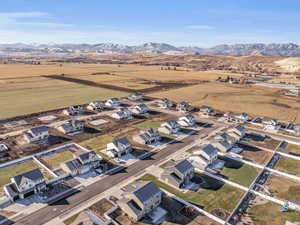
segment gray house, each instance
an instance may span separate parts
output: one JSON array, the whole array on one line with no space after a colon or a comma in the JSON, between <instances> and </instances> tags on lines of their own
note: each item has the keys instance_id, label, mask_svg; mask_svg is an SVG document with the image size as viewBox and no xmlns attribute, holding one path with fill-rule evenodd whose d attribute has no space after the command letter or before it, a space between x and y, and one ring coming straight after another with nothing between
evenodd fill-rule
<instances>
[{"instance_id":1,"label":"gray house","mask_svg":"<svg viewBox=\"0 0 300 225\"><path fill-rule=\"evenodd\" d=\"M89 172L94 169L101 167L102 171L106 169L106 165L101 157L97 155L94 151L82 152L84 151L78 151L74 153L74 159L63 162L61 165L62 170L74 176L82 174Z\"/></svg>"},{"instance_id":2,"label":"gray house","mask_svg":"<svg viewBox=\"0 0 300 225\"><path fill-rule=\"evenodd\" d=\"M149 111L149 107L145 104L139 104L137 105L132 109L133 113L138 114L144 114L148 112Z\"/></svg>"},{"instance_id":3,"label":"gray house","mask_svg":"<svg viewBox=\"0 0 300 225\"><path fill-rule=\"evenodd\" d=\"M160 108L167 109L169 109L173 107L174 105L174 103L170 100L166 98L161 98L163 99L158 100L158 102L157 102Z\"/></svg>"},{"instance_id":4,"label":"gray house","mask_svg":"<svg viewBox=\"0 0 300 225\"><path fill-rule=\"evenodd\" d=\"M175 133L179 132L180 128L180 124L175 120L169 120L166 122L161 124L161 125L158 129L160 132L168 134L177 134Z\"/></svg>"},{"instance_id":5,"label":"gray house","mask_svg":"<svg viewBox=\"0 0 300 225\"><path fill-rule=\"evenodd\" d=\"M24 132L23 136L25 141L28 143L34 143L43 142L47 142L50 135L49 134L49 127L45 126L41 126L39 127L31 128L31 129L25 132Z\"/></svg>"},{"instance_id":6,"label":"gray house","mask_svg":"<svg viewBox=\"0 0 300 225\"><path fill-rule=\"evenodd\" d=\"M70 120L65 123L57 127L57 131L58 130L65 134L70 134L76 132L82 132L84 128L84 122L79 120Z\"/></svg>"},{"instance_id":7,"label":"gray house","mask_svg":"<svg viewBox=\"0 0 300 225\"><path fill-rule=\"evenodd\" d=\"M144 97L143 96L143 95L139 93L135 93L131 95L127 98L130 100L135 101L142 101Z\"/></svg>"},{"instance_id":8,"label":"gray house","mask_svg":"<svg viewBox=\"0 0 300 225\"><path fill-rule=\"evenodd\" d=\"M110 107L115 108L120 106L120 102L121 103L119 98L110 98L112 99L108 99L105 103L106 106Z\"/></svg>"},{"instance_id":9,"label":"gray house","mask_svg":"<svg viewBox=\"0 0 300 225\"><path fill-rule=\"evenodd\" d=\"M11 178L11 183L4 185L4 191L7 197L12 201L18 200L19 199L23 199L27 197L40 192L46 189L46 183L44 178L40 170L38 169L34 169L15 176Z\"/></svg>"},{"instance_id":10,"label":"gray house","mask_svg":"<svg viewBox=\"0 0 300 225\"><path fill-rule=\"evenodd\" d=\"M71 116L74 116L79 115L83 113L83 107L79 105L73 105L75 106L71 106L68 108L63 110L63 114Z\"/></svg>"},{"instance_id":11,"label":"gray house","mask_svg":"<svg viewBox=\"0 0 300 225\"><path fill-rule=\"evenodd\" d=\"M187 160L183 160L179 161L170 160L164 168L164 170L162 174L161 175L161 180L162 180L168 184L173 186L177 188L183 188L187 185L191 183L191 179L193 178L194 174L194 168L192 164Z\"/></svg>"},{"instance_id":12,"label":"gray house","mask_svg":"<svg viewBox=\"0 0 300 225\"><path fill-rule=\"evenodd\" d=\"M199 108L199 113L202 115L208 116L212 116L215 115L215 111L212 107L204 105Z\"/></svg>"},{"instance_id":13,"label":"gray house","mask_svg":"<svg viewBox=\"0 0 300 225\"><path fill-rule=\"evenodd\" d=\"M127 138L123 137L123 138L116 139L116 140L112 142L107 144L107 148L106 151L107 155L108 155L113 158L119 158L124 155L128 154L133 150L131 145Z\"/></svg>"},{"instance_id":14,"label":"gray house","mask_svg":"<svg viewBox=\"0 0 300 225\"><path fill-rule=\"evenodd\" d=\"M150 128L146 130L141 132L141 133L133 137L133 140L141 144L145 144L147 145L152 144L161 140L161 138L160 134L157 129L151 128Z\"/></svg>"},{"instance_id":15,"label":"gray house","mask_svg":"<svg viewBox=\"0 0 300 225\"><path fill-rule=\"evenodd\" d=\"M193 111L194 107L189 104L188 102L183 101L179 103L178 103L176 107L177 110L181 112L189 112Z\"/></svg>"},{"instance_id":16,"label":"gray house","mask_svg":"<svg viewBox=\"0 0 300 225\"><path fill-rule=\"evenodd\" d=\"M103 103L99 101L95 101L88 104L90 105L87 106L87 110L89 110L95 112L99 112L104 110L104 105L105 107L104 103Z\"/></svg>"},{"instance_id":17,"label":"gray house","mask_svg":"<svg viewBox=\"0 0 300 225\"><path fill-rule=\"evenodd\" d=\"M178 123L183 127L194 127L196 124L196 120L194 116L195 115L189 114L188 114L184 116L179 118Z\"/></svg>"},{"instance_id":18,"label":"gray house","mask_svg":"<svg viewBox=\"0 0 300 225\"><path fill-rule=\"evenodd\" d=\"M141 180L134 183L128 185L121 189L123 190L122 197L117 203L120 208L135 222L136 222L157 209L161 203L162 195L162 191L151 181L141 181ZM158 215L161 218L156 218L157 221L163 221L166 213L163 209L164 214Z\"/></svg>"}]
</instances>

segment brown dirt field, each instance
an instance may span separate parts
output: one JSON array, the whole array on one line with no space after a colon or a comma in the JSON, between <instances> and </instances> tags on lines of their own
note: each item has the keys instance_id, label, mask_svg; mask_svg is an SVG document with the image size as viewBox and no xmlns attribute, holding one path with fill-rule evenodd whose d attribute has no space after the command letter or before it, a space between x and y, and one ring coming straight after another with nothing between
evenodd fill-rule
<instances>
[{"instance_id":1,"label":"brown dirt field","mask_svg":"<svg viewBox=\"0 0 300 225\"><path fill-rule=\"evenodd\" d=\"M241 145L244 150L240 155L241 155L245 158L262 165L265 165L271 157L272 154L268 152L261 150L257 148L253 148L243 145Z\"/></svg>"}]
</instances>

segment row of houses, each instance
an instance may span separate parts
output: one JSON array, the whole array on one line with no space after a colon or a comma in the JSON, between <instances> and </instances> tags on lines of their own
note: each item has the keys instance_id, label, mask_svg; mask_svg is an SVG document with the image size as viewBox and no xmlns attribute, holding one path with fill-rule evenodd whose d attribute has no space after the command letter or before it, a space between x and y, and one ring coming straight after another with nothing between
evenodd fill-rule
<instances>
[{"instance_id":1,"label":"row of houses","mask_svg":"<svg viewBox=\"0 0 300 225\"><path fill-rule=\"evenodd\" d=\"M116 119L125 120L131 119L133 114L139 115L144 114L145 114L149 111L149 107L145 104L139 104L130 109L126 107L123 107L118 110L118 111L111 114L111 117Z\"/></svg>"}]
</instances>

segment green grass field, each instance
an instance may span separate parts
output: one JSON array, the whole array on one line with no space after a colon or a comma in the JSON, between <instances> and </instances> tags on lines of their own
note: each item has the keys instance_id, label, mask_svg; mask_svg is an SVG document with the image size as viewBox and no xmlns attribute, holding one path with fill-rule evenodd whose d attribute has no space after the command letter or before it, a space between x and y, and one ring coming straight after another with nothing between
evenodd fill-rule
<instances>
[{"instance_id":1,"label":"green grass field","mask_svg":"<svg viewBox=\"0 0 300 225\"><path fill-rule=\"evenodd\" d=\"M61 152L53 154L55 155L49 156L47 156L49 157L43 160L52 168L55 168L59 166L62 163L73 158L73 154L69 151L68 150Z\"/></svg>"},{"instance_id":2,"label":"green grass field","mask_svg":"<svg viewBox=\"0 0 300 225\"><path fill-rule=\"evenodd\" d=\"M0 118L12 117L14 116L49 110L68 106L76 104L81 104L88 103L95 100L102 100L113 97L123 97L128 95L128 93L107 89L74 84L58 85L52 85L39 87L39 82L36 86L29 89L20 87L15 89L9 90L0 90L0 104L6 106L2 108L0 114Z\"/></svg>"},{"instance_id":3,"label":"green grass field","mask_svg":"<svg viewBox=\"0 0 300 225\"><path fill-rule=\"evenodd\" d=\"M300 174L300 166L299 161L284 157L280 159L275 166L275 169L277 169L281 171L296 175Z\"/></svg>"},{"instance_id":4,"label":"green grass field","mask_svg":"<svg viewBox=\"0 0 300 225\"><path fill-rule=\"evenodd\" d=\"M268 203L260 205L257 205L251 208L249 214L253 221L253 225L284 225L287 220L291 222L295 222L300 221L300 213L294 212L287 212L281 213L280 210L281 206L272 202L268 202Z\"/></svg>"},{"instance_id":5,"label":"green grass field","mask_svg":"<svg viewBox=\"0 0 300 225\"><path fill-rule=\"evenodd\" d=\"M24 172L34 169L39 168L37 164L36 164L31 160L30 160L23 163L7 168L0 170L0 192L2 192L3 188L4 185L10 182L10 178Z\"/></svg>"},{"instance_id":6,"label":"green grass field","mask_svg":"<svg viewBox=\"0 0 300 225\"><path fill-rule=\"evenodd\" d=\"M225 168L220 173L228 177L229 179L230 180L237 183L248 187L251 184L258 174L258 170L257 169L246 164L241 164L234 161L230 159L224 159L226 160L225 164Z\"/></svg>"},{"instance_id":7,"label":"green grass field","mask_svg":"<svg viewBox=\"0 0 300 225\"><path fill-rule=\"evenodd\" d=\"M143 129L154 128L156 129L160 127L161 123L160 121L155 121L150 120L134 125L134 127L141 129Z\"/></svg>"},{"instance_id":8,"label":"green grass field","mask_svg":"<svg viewBox=\"0 0 300 225\"><path fill-rule=\"evenodd\" d=\"M151 180L155 182L158 186L170 192L187 201L197 203L195 204L203 205L206 211L210 211L216 208L222 208L229 212L233 210L240 199L244 193L244 192L240 190L226 184L220 182L207 176L200 174L198 174L205 183L207 188L203 189L202 188L195 192L190 192L184 193L160 181L152 175L146 174L140 179L145 180Z\"/></svg>"}]
</instances>

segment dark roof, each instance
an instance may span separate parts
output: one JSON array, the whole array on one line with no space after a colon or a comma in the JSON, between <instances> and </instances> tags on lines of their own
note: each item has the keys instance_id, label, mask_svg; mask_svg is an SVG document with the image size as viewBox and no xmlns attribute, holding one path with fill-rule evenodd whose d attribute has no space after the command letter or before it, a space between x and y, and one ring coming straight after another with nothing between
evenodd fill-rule
<instances>
[{"instance_id":1,"label":"dark roof","mask_svg":"<svg viewBox=\"0 0 300 225\"><path fill-rule=\"evenodd\" d=\"M210 144L206 145L203 149L202 147L202 151L204 151L208 156L209 154L209 156L218 152L218 151L215 147Z\"/></svg>"},{"instance_id":2,"label":"dark roof","mask_svg":"<svg viewBox=\"0 0 300 225\"><path fill-rule=\"evenodd\" d=\"M47 132L49 129L49 127L45 126L41 126L39 127L31 128L31 132L34 134L38 134L43 132Z\"/></svg>"},{"instance_id":3,"label":"dark roof","mask_svg":"<svg viewBox=\"0 0 300 225\"><path fill-rule=\"evenodd\" d=\"M113 141L114 145L118 146L117 147L121 144L122 145L130 145L130 143L126 137L122 137L124 138L115 139L117 140Z\"/></svg>"},{"instance_id":4,"label":"dark roof","mask_svg":"<svg viewBox=\"0 0 300 225\"><path fill-rule=\"evenodd\" d=\"M79 159L83 162L88 161L91 156L93 157L97 154L93 151L88 151L90 152L80 152L76 154L77 153L75 153Z\"/></svg>"},{"instance_id":5,"label":"dark roof","mask_svg":"<svg viewBox=\"0 0 300 225\"><path fill-rule=\"evenodd\" d=\"M183 161L179 161L175 166L175 167L179 172L184 173L188 170L193 169L193 167L191 163L187 160L181 160Z\"/></svg>"},{"instance_id":6,"label":"dark roof","mask_svg":"<svg viewBox=\"0 0 300 225\"><path fill-rule=\"evenodd\" d=\"M65 162L64 163L70 170L71 171L77 170L77 169L81 167L81 164L79 160L77 159L73 159Z\"/></svg>"},{"instance_id":7,"label":"dark roof","mask_svg":"<svg viewBox=\"0 0 300 225\"><path fill-rule=\"evenodd\" d=\"M23 177L25 177L31 180L36 181L43 179L44 179L44 178L40 170L41 169L34 169L29 171L28 171L21 174L15 176L14 178L16 185L20 185L21 182Z\"/></svg>"},{"instance_id":8,"label":"dark roof","mask_svg":"<svg viewBox=\"0 0 300 225\"><path fill-rule=\"evenodd\" d=\"M158 193L161 193L161 190L151 181L140 181L142 180L135 182L137 183L130 184L125 187L124 188L126 192L130 192L134 194L141 202L144 202L148 200Z\"/></svg>"}]
</instances>

